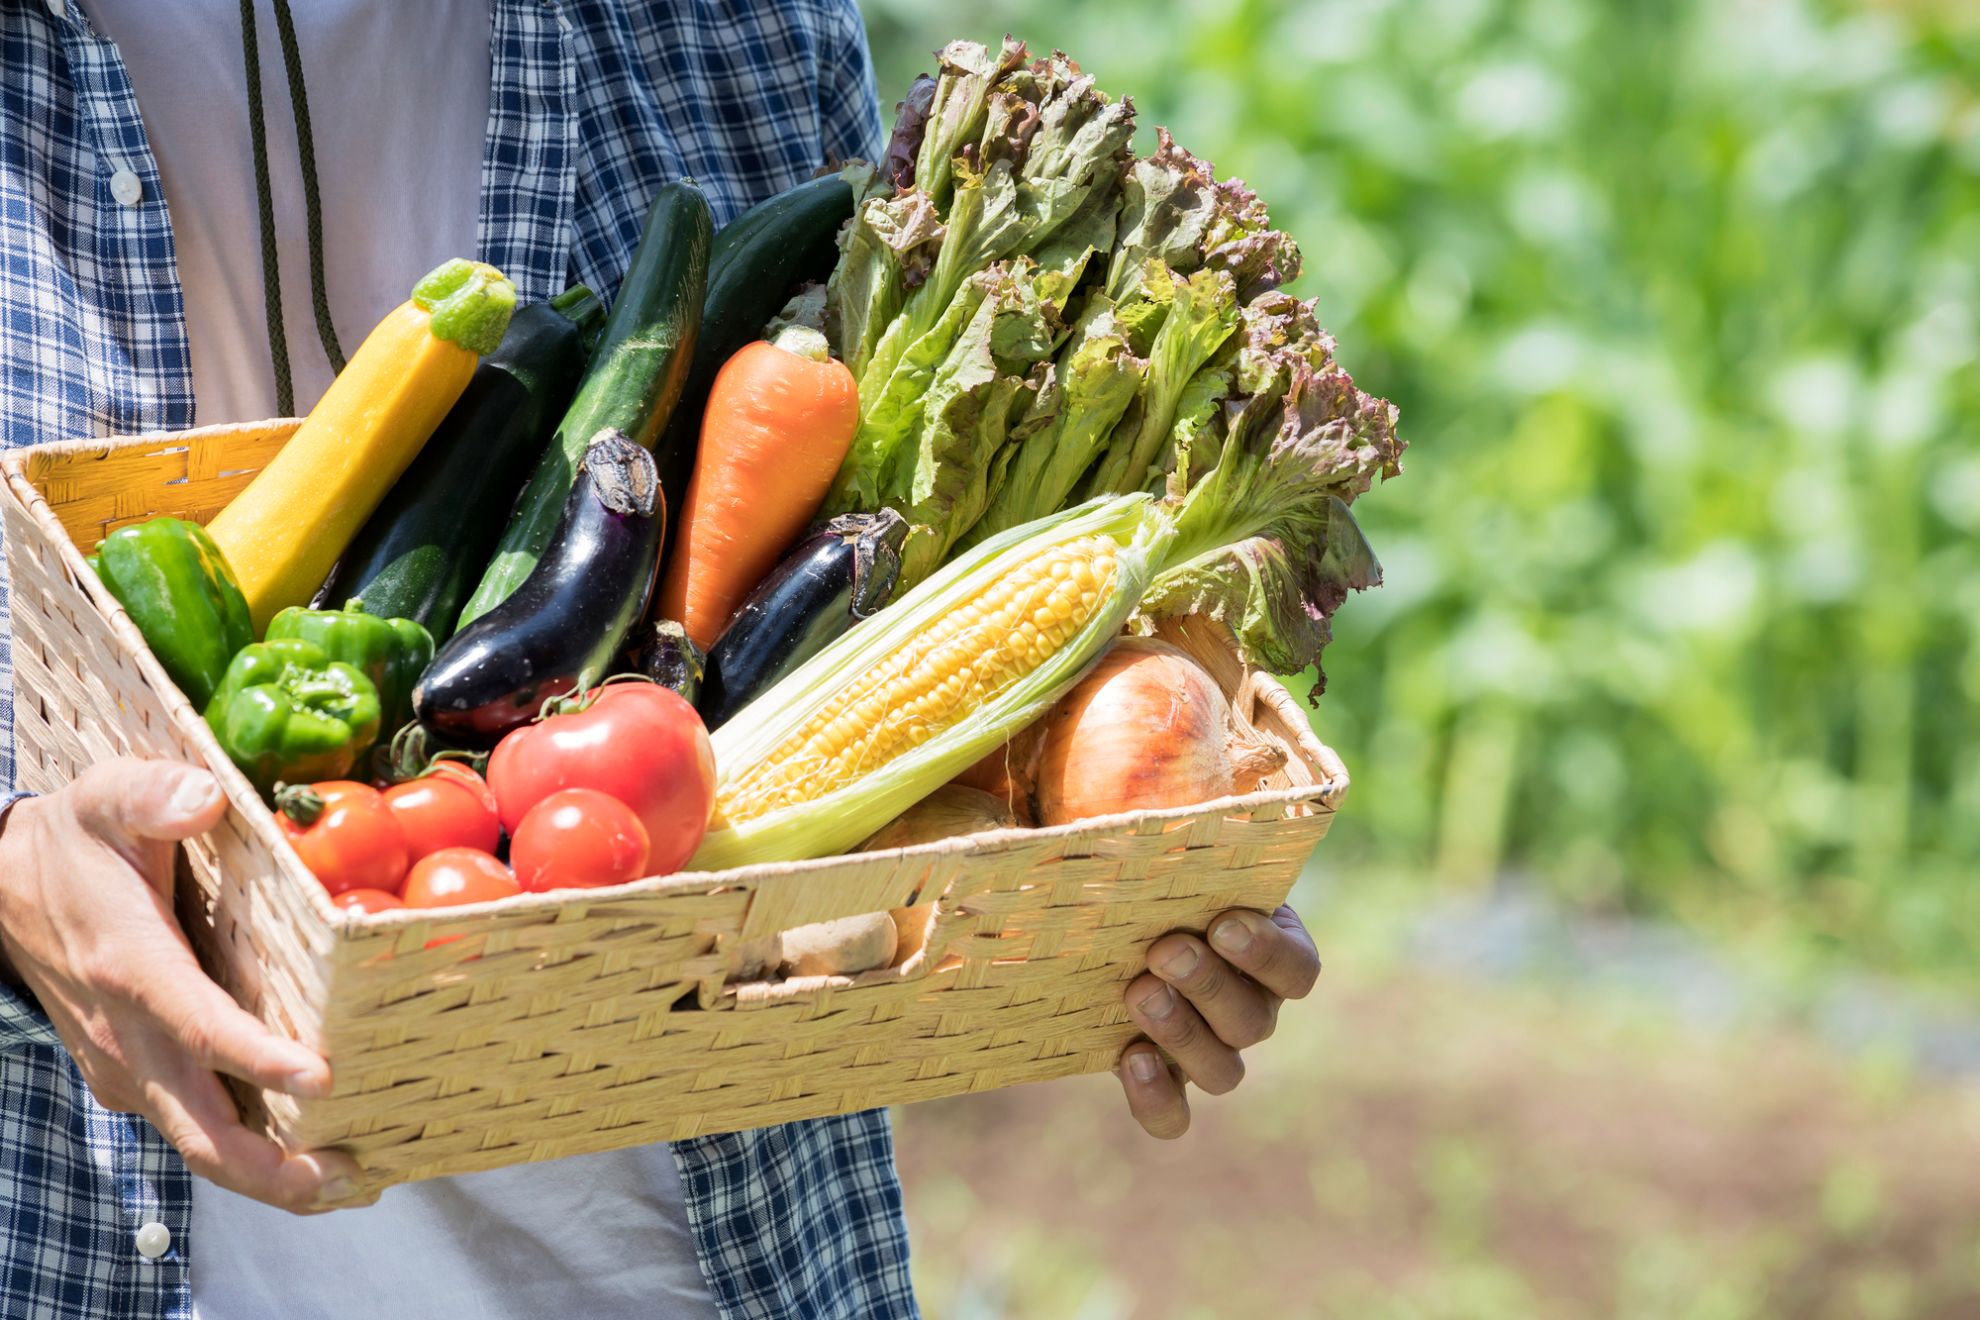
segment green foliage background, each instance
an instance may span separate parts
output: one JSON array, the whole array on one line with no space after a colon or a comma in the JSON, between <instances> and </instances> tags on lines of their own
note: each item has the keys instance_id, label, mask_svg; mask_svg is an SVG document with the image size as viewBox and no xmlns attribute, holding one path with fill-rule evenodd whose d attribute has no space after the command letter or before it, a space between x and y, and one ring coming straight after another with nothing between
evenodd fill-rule
<instances>
[{"instance_id":1,"label":"green foliage background","mask_svg":"<svg viewBox=\"0 0 1980 1320\"><path fill-rule=\"evenodd\" d=\"M986 0L963 11L927 0L865 0L887 104L947 39L1015 33L1040 48L1063 47L1155 124L1259 189L1308 254L1298 293L1315 296L1359 382L1401 404L1409 471L1356 506L1389 580L1341 612L1316 725L1349 761L1357 787L1325 851L1333 868L1469 885L1521 870L1581 904L1671 912L1771 947L1980 985L1980 752L1974 710L1980 694L1980 376L1974 369L1980 287L1980 7L1770 0L1197 0Z\"/></svg>"}]
</instances>

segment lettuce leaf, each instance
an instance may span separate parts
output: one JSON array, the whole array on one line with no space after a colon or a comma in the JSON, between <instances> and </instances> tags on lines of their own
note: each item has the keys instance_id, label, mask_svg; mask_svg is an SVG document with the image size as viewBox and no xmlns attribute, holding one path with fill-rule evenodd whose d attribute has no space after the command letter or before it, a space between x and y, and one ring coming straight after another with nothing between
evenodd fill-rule
<instances>
[{"instance_id":1,"label":"lettuce leaf","mask_svg":"<svg viewBox=\"0 0 1980 1320\"><path fill-rule=\"evenodd\" d=\"M1162 459L1185 389L1239 325L1240 311L1231 277L1222 271L1202 270L1184 278L1157 261L1150 261L1140 287L1168 308L1151 342L1139 414L1117 426L1085 487L1085 497L1128 492L1159 484Z\"/></svg>"},{"instance_id":2,"label":"lettuce leaf","mask_svg":"<svg viewBox=\"0 0 1980 1320\"><path fill-rule=\"evenodd\" d=\"M1194 453L1198 438L1209 429L1222 403L1233 392L1236 372L1236 354L1221 350L1216 356L1190 379L1177 404L1168 439L1156 466L1163 475L1149 482L1151 493L1162 491L1179 494L1186 492L1194 478Z\"/></svg>"},{"instance_id":3,"label":"lettuce leaf","mask_svg":"<svg viewBox=\"0 0 1980 1320\"><path fill-rule=\"evenodd\" d=\"M1021 44L1007 43L1000 59L971 43L956 43L943 52L942 73L930 98L913 189L888 198L869 198L855 218L830 290L838 352L860 382L863 414L909 355L929 362L935 355L914 346L940 324L969 279L997 262L1047 249L1039 266L1059 277L1050 298L1063 309L1094 251L1109 243L1133 130L1132 106L1112 100L1063 55L1023 66ZM848 463L871 463L872 445L857 445Z\"/></svg>"},{"instance_id":4,"label":"lettuce leaf","mask_svg":"<svg viewBox=\"0 0 1980 1320\"><path fill-rule=\"evenodd\" d=\"M877 355L859 385L861 420L850 450L837 475L825 507L826 515L882 508L888 495L887 479L902 448L911 448L920 430L925 403L933 379L976 314L995 281L982 276L965 282L930 331L897 349L889 342L886 352ZM906 322L896 322L888 335L905 339ZM882 374L878 364L891 360L891 369Z\"/></svg>"},{"instance_id":5,"label":"lettuce leaf","mask_svg":"<svg viewBox=\"0 0 1980 1320\"><path fill-rule=\"evenodd\" d=\"M1381 567L1343 500L1329 495L1313 535L1320 552L1276 536L1258 536L1208 552L1164 572L1153 583L1139 606L1142 617L1152 620L1197 614L1222 622L1230 629L1247 659L1273 673L1290 674L1317 662L1331 635L1330 618L1351 591L1367 590L1381 583ZM1325 687L1323 670L1312 691L1317 696Z\"/></svg>"},{"instance_id":6,"label":"lettuce leaf","mask_svg":"<svg viewBox=\"0 0 1980 1320\"><path fill-rule=\"evenodd\" d=\"M1313 304L1270 291L1240 309L1238 329L1190 382L1179 405L1164 458L1164 490L1177 497L1187 492L1206 470L1214 467L1224 431L1217 424L1225 400L1248 401L1252 408L1267 408L1282 398L1289 387L1291 362L1303 358L1319 369L1330 359L1331 344L1312 317Z\"/></svg>"},{"instance_id":7,"label":"lettuce leaf","mask_svg":"<svg viewBox=\"0 0 1980 1320\"><path fill-rule=\"evenodd\" d=\"M1133 353L1124 337L1116 331L1110 310L1102 307L1083 321L1078 338L1050 371L1025 421L993 479L991 496L982 516L963 541L971 544L1064 507L1107 437L1139 391L1148 363Z\"/></svg>"},{"instance_id":8,"label":"lettuce leaf","mask_svg":"<svg viewBox=\"0 0 1980 1320\"><path fill-rule=\"evenodd\" d=\"M905 191L913 188L917 160L933 107L937 84L934 78L922 73L916 77L905 96L896 106L896 120L879 166L880 179L891 188Z\"/></svg>"},{"instance_id":9,"label":"lettuce leaf","mask_svg":"<svg viewBox=\"0 0 1980 1320\"><path fill-rule=\"evenodd\" d=\"M882 338L895 325L910 290L924 281L945 228L931 200L924 194L912 191L892 196L867 197L841 238L841 254L827 283L827 329L837 355L858 379L863 378Z\"/></svg>"},{"instance_id":10,"label":"lettuce leaf","mask_svg":"<svg viewBox=\"0 0 1980 1320\"><path fill-rule=\"evenodd\" d=\"M960 538L978 519L987 504L990 475L1015 423L1024 416L1044 381L1050 341L1029 261L995 266L972 281L987 286L979 306L932 378L923 405L925 421L916 445L902 449L882 504L903 514L911 526L904 550L899 589L909 588L937 569Z\"/></svg>"},{"instance_id":11,"label":"lettuce leaf","mask_svg":"<svg viewBox=\"0 0 1980 1320\"><path fill-rule=\"evenodd\" d=\"M1230 625L1247 659L1277 673L1290 673L1316 662L1329 636L1327 621L1349 591L1378 583L1380 569L1345 507L1377 477L1399 475L1403 444L1397 435L1395 406L1358 390L1321 339L1303 337L1245 365L1241 349L1239 372L1263 390L1225 403L1220 443L1198 445L1217 460L1179 499L1172 566L1156 578L1141 608L1150 619L1200 612Z\"/></svg>"},{"instance_id":12,"label":"lettuce leaf","mask_svg":"<svg viewBox=\"0 0 1980 1320\"><path fill-rule=\"evenodd\" d=\"M1296 278L1301 268L1300 250L1288 234L1271 229L1265 206L1239 181L1216 182L1209 164L1178 145L1165 129L1158 129L1157 152L1132 164L1125 179L1118 237L1104 288L1117 302L1129 297L1142 282L1149 261L1156 260L1175 272L1187 275L1207 266L1231 274L1240 303Z\"/></svg>"},{"instance_id":13,"label":"lettuce leaf","mask_svg":"<svg viewBox=\"0 0 1980 1320\"><path fill-rule=\"evenodd\" d=\"M921 145L916 160L913 186L942 208L948 205L953 160L964 147L981 136L992 88L1002 79L1023 66L1028 52L1025 44L1007 38L995 57L980 43L956 40L938 52L939 73L924 122Z\"/></svg>"}]
</instances>

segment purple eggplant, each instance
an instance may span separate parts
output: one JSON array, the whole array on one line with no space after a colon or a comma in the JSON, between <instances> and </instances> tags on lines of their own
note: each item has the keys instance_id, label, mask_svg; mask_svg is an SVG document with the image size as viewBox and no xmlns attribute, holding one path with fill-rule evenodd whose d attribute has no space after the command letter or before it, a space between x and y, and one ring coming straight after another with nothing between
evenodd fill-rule
<instances>
[{"instance_id":1,"label":"purple eggplant","mask_svg":"<svg viewBox=\"0 0 1980 1320\"><path fill-rule=\"evenodd\" d=\"M884 508L876 513L841 515L806 536L748 596L708 654L699 703L705 724L712 730L842 634L886 604L897 585L908 525L898 513Z\"/></svg>"},{"instance_id":2,"label":"purple eggplant","mask_svg":"<svg viewBox=\"0 0 1980 1320\"><path fill-rule=\"evenodd\" d=\"M585 450L578 477L553 535L532 572L508 598L453 636L437 655L414 691L415 713L423 725L443 739L467 747L491 747L503 734L533 719L547 701L592 685L607 676L634 623L642 617L654 588L665 518L653 456L618 430L601 430Z\"/></svg>"}]
</instances>

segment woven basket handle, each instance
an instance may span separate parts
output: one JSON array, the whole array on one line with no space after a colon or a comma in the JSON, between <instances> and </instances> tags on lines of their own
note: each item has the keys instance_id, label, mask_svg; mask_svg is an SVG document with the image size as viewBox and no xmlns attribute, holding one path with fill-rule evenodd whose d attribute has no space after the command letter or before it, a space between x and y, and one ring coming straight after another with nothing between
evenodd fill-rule
<instances>
[{"instance_id":1,"label":"woven basket handle","mask_svg":"<svg viewBox=\"0 0 1980 1320\"><path fill-rule=\"evenodd\" d=\"M814 867L796 863L761 878L755 886L738 935L748 941L802 926L931 902L945 892L962 867L962 847L918 848L911 857L900 850L886 850L865 856L868 863L850 874L845 873L845 858L836 858L831 883L818 883L807 874Z\"/></svg>"}]
</instances>

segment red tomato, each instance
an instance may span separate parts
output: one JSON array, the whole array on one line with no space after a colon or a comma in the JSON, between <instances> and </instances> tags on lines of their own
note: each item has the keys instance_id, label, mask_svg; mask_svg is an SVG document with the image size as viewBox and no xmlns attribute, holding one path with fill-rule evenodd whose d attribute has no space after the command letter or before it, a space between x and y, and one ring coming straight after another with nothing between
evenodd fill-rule
<instances>
[{"instance_id":1,"label":"red tomato","mask_svg":"<svg viewBox=\"0 0 1980 1320\"><path fill-rule=\"evenodd\" d=\"M540 892L558 889L598 887L626 882L641 877L648 850L648 836L638 817L622 802L592 788L562 789L543 799L524 816L513 838L510 857L518 881L525 891Z\"/></svg>"},{"instance_id":2,"label":"red tomato","mask_svg":"<svg viewBox=\"0 0 1980 1320\"><path fill-rule=\"evenodd\" d=\"M278 795L277 821L301 860L333 896L359 887L396 892L404 878L409 861L405 837L382 795L369 785L351 781L328 781L306 787L296 786ZM289 813L300 812L310 823L304 824Z\"/></svg>"},{"instance_id":3,"label":"red tomato","mask_svg":"<svg viewBox=\"0 0 1980 1320\"><path fill-rule=\"evenodd\" d=\"M414 862L445 847L466 847L492 853L499 844L501 828L494 796L474 770L454 762L438 762L432 772L394 786L383 794L405 837L410 861Z\"/></svg>"},{"instance_id":4,"label":"red tomato","mask_svg":"<svg viewBox=\"0 0 1980 1320\"><path fill-rule=\"evenodd\" d=\"M521 892L509 867L490 853L471 848L455 847L440 850L420 860L407 878L403 893L405 905L412 908L426 908L466 904L510 897Z\"/></svg>"},{"instance_id":5,"label":"red tomato","mask_svg":"<svg viewBox=\"0 0 1980 1320\"><path fill-rule=\"evenodd\" d=\"M640 875L664 875L679 869L697 849L713 811L715 767L707 732L690 704L673 691L650 683L615 683L607 686L586 711L560 715L510 732L497 746L489 762L488 781L500 805L502 823L513 836L530 810L555 791L576 786L595 789L629 806L647 831L648 853Z\"/></svg>"},{"instance_id":6,"label":"red tomato","mask_svg":"<svg viewBox=\"0 0 1980 1320\"><path fill-rule=\"evenodd\" d=\"M396 893L374 888L349 889L335 896L333 903L337 908L365 913L373 913L405 908L405 903Z\"/></svg>"}]
</instances>

